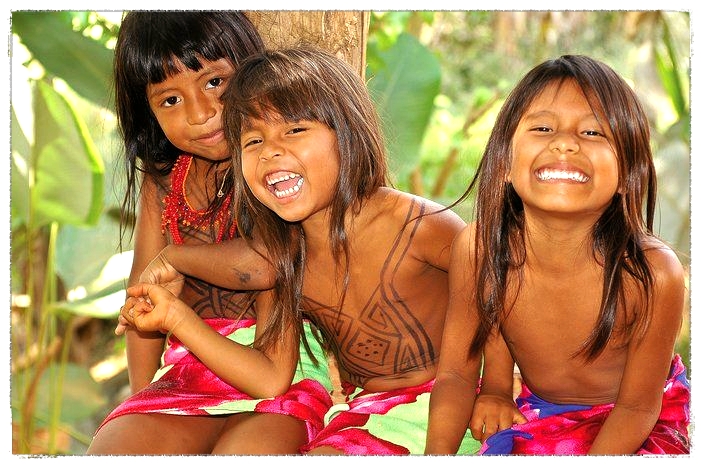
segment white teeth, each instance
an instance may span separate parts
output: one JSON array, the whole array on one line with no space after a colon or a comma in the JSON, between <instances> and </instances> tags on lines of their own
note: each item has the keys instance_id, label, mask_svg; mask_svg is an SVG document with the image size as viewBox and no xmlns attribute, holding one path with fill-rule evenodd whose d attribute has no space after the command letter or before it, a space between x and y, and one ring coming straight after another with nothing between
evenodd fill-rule
<instances>
[{"instance_id":1,"label":"white teeth","mask_svg":"<svg viewBox=\"0 0 701 466\"><path fill-rule=\"evenodd\" d=\"M274 193L277 198L281 198L289 195L299 191L300 188L303 183L303 179L301 178L300 178L297 183L292 187L283 191L278 191L277 188L274 192ZM289 179L291 178L286 178Z\"/></svg>"},{"instance_id":2,"label":"white teeth","mask_svg":"<svg viewBox=\"0 0 701 466\"><path fill-rule=\"evenodd\" d=\"M284 173L286 174L281 174L274 177L270 177L266 178L266 182L272 193L278 198L286 197L299 191L304 182L304 178L300 175L295 173ZM288 187L284 190L280 190L278 184L286 182L289 183L285 183ZM296 180L293 186L288 186L291 184L287 181Z\"/></svg>"},{"instance_id":3,"label":"white teeth","mask_svg":"<svg viewBox=\"0 0 701 466\"><path fill-rule=\"evenodd\" d=\"M269 186L279 182L284 181L298 177L299 175L292 173L293 174L288 174L278 178L272 178L267 180Z\"/></svg>"},{"instance_id":4,"label":"white teeth","mask_svg":"<svg viewBox=\"0 0 701 466\"><path fill-rule=\"evenodd\" d=\"M551 169L544 169L537 172L536 175L537 178L542 181L557 180L565 180L577 182L585 182L589 180L589 177L580 172L572 171L561 170Z\"/></svg>"}]
</instances>

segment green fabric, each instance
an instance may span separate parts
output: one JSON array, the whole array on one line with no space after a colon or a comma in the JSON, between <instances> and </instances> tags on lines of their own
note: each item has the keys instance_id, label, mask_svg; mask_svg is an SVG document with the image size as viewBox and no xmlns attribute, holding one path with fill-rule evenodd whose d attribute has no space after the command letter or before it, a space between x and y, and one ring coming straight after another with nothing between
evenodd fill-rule
<instances>
[{"instance_id":1,"label":"green fabric","mask_svg":"<svg viewBox=\"0 0 701 466\"><path fill-rule=\"evenodd\" d=\"M423 393L417 397L416 402L407 404L403 404L393 407L384 415L372 414L364 427L374 436L405 447L409 450L411 455L422 455L425 449L430 393ZM474 440L468 429L457 455L475 455L481 446L478 441Z\"/></svg>"},{"instance_id":2,"label":"green fabric","mask_svg":"<svg viewBox=\"0 0 701 466\"><path fill-rule=\"evenodd\" d=\"M243 399L239 400L234 400L209 407L201 408L211 415L234 414L239 413L254 412L256 407L261 401L260 399Z\"/></svg>"},{"instance_id":3,"label":"green fabric","mask_svg":"<svg viewBox=\"0 0 701 466\"><path fill-rule=\"evenodd\" d=\"M475 455L479 450L481 446L481 443L473 438L470 433L469 428L466 433L458 450L457 455Z\"/></svg>"},{"instance_id":4,"label":"green fabric","mask_svg":"<svg viewBox=\"0 0 701 466\"><path fill-rule=\"evenodd\" d=\"M312 332L310 323L304 322L304 330L307 341L311 351L317 360L319 366L315 366L308 354L302 343L300 341L300 361L292 383L296 383L304 379L313 379L321 383L330 393L333 389L333 384L331 380L329 367L327 357L321 345L314 336Z\"/></svg>"},{"instance_id":5,"label":"green fabric","mask_svg":"<svg viewBox=\"0 0 701 466\"><path fill-rule=\"evenodd\" d=\"M293 384L299 382L304 379L314 379L323 385L329 392L334 389L330 376L328 362L325 354L320 344L313 335L311 329L311 325L306 321L303 326L307 341L311 350L318 362L318 366L314 365L302 343L300 343L300 359L298 367L292 382ZM250 345L254 342L256 325L246 328L238 329L227 338L244 345Z\"/></svg>"}]
</instances>

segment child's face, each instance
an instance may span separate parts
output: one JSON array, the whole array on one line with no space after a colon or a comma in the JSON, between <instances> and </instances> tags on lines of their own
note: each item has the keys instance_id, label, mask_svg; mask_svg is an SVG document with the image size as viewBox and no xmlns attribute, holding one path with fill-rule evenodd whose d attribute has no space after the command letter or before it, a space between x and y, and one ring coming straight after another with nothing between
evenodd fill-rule
<instances>
[{"instance_id":1,"label":"child's face","mask_svg":"<svg viewBox=\"0 0 701 466\"><path fill-rule=\"evenodd\" d=\"M214 161L224 159L230 156L222 127L221 116L223 106L219 99L235 69L228 60L207 61L200 59L204 67L196 72L189 69L180 63L181 72L167 78L164 82L147 85L147 97L150 107L166 136L173 145L185 152L195 154Z\"/></svg>"},{"instance_id":2,"label":"child's face","mask_svg":"<svg viewBox=\"0 0 701 466\"><path fill-rule=\"evenodd\" d=\"M603 127L596 118L579 86L573 80L567 80L560 85L558 81L550 85L533 101L522 117L513 137L511 166L508 177L524 204L524 209L536 212L580 213L598 218L608 205L618 188L619 178L617 156L611 144L611 132L609 126Z\"/></svg>"},{"instance_id":3,"label":"child's face","mask_svg":"<svg viewBox=\"0 0 701 466\"><path fill-rule=\"evenodd\" d=\"M286 221L305 221L320 213L323 220L325 211L332 201L337 184L340 167L336 133L323 123L316 121L285 122L277 115L269 122L256 119L247 119L246 124L241 136L243 174L248 185L257 199Z\"/></svg>"}]
</instances>

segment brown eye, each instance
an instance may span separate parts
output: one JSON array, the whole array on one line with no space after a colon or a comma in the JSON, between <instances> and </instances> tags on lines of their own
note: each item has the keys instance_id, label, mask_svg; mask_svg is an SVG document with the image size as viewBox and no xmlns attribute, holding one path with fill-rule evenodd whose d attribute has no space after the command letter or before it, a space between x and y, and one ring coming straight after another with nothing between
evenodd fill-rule
<instances>
[{"instance_id":1,"label":"brown eye","mask_svg":"<svg viewBox=\"0 0 701 466\"><path fill-rule=\"evenodd\" d=\"M262 140L261 138L252 138L247 140L242 144L242 148L247 148L257 144L260 144Z\"/></svg>"},{"instance_id":2,"label":"brown eye","mask_svg":"<svg viewBox=\"0 0 701 466\"><path fill-rule=\"evenodd\" d=\"M163 102L163 106L168 107L170 107L177 104L179 102L179 98L174 96L166 98Z\"/></svg>"},{"instance_id":3,"label":"brown eye","mask_svg":"<svg viewBox=\"0 0 701 466\"><path fill-rule=\"evenodd\" d=\"M225 79L218 77L209 80L206 87L208 89L215 88L221 86Z\"/></svg>"}]
</instances>

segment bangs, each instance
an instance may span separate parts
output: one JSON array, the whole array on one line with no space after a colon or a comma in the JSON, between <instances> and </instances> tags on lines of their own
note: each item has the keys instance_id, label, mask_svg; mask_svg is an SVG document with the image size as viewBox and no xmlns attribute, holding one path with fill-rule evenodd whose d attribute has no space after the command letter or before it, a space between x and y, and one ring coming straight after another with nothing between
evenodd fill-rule
<instances>
[{"instance_id":1,"label":"bangs","mask_svg":"<svg viewBox=\"0 0 701 466\"><path fill-rule=\"evenodd\" d=\"M139 75L144 77L146 84L155 84L160 83L168 78L181 72L182 65L195 72L200 70L203 66L197 54L190 51L184 52L180 55L176 55L168 51L164 51L162 55L157 56L151 55L141 63L141 67Z\"/></svg>"},{"instance_id":2,"label":"bangs","mask_svg":"<svg viewBox=\"0 0 701 466\"><path fill-rule=\"evenodd\" d=\"M278 93L277 92L258 97L248 102L240 102L237 106L239 111L242 116L242 128L246 128L248 119L257 119L270 123L278 121L291 122L295 122L304 120L311 121L318 121L329 126L330 119L314 109L311 105L303 105L286 97L290 95L283 92Z\"/></svg>"},{"instance_id":3,"label":"bangs","mask_svg":"<svg viewBox=\"0 0 701 466\"><path fill-rule=\"evenodd\" d=\"M229 101L234 112L241 114L244 126L246 119L252 118L269 121L281 119L288 122L293 122L303 120L318 121L325 124L331 128L335 127L334 123L339 113L335 98L329 94L327 87L319 84L318 80L301 75L290 69L281 70L270 66L257 66L246 70L239 81L240 86L232 92L232 97Z\"/></svg>"},{"instance_id":4,"label":"bangs","mask_svg":"<svg viewBox=\"0 0 701 466\"><path fill-rule=\"evenodd\" d=\"M223 48L213 45L208 47L204 45L188 42L181 47L176 49L172 47L162 50L159 55L155 55L158 51L150 54L143 64L143 68L138 75L145 76L147 84L159 83L170 77L179 73L182 71L181 66L183 65L190 70L196 72L203 68L202 60L211 61L216 61L222 58L228 58L228 56Z\"/></svg>"},{"instance_id":5,"label":"bangs","mask_svg":"<svg viewBox=\"0 0 701 466\"><path fill-rule=\"evenodd\" d=\"M190 36L178 34L163 35L157 42L158 47L144 45L141 55L142 59L134 63L134 76L144 76L146 84L160 83L169 77L179 73L182 65L195 72L203 68L202 60L215 61L224 58L230 58L226 48L222 46L221 29L217 28L217 34L210 34L210 30L203 27L196 31L189 31Z\"/></svg>"}]
</instances>

